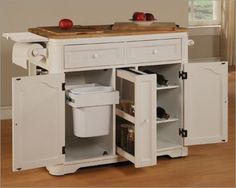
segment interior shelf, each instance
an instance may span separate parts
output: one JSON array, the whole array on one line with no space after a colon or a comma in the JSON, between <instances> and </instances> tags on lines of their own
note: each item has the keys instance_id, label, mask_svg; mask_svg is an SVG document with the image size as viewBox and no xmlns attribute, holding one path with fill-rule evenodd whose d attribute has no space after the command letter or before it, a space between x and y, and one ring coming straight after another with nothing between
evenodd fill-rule
<instances>
[{"instance_id":1,"label":"interior shelf","mask_svg":"<svg viewBox=\"0 0 236 188\"><path fill-rule=\"evenodd\" d=\"M180 144L181 143L178 143L174 140L172 140L167 138L163 138L161 139L157 139L157 150L158 152L167 150L174 149L182 147Z\"/></svg>"},{"instance_id":2,"label":"interior shelf","mask_svg":"<svg viewBox=\"0 0 236 188\"><path fill-rule=\"evenodd\" d=\"M116 109L116 115L134 124L135 124L135 117L134 117L127 113L117 108Z\"/></svg>"},{"instance_id":3,"label":"interior shelf","mask_svg":"<svg viewBox=\"0 0 236 188\"><path fill-rule=\"evenodd\" d=\"M178 118L173 118L165 119L157 118L157 124L162 124L166 123L175 122L179 120Z\"/></svg>"},{"instance_id":4,"label":"interior shelf","mask_svg":"<svg viewBox=\"0 0 236 188\"><path fill-rule=\"evenodd\" d=\"M135 163L135 157L127 152L121 148L117 146L116 149L117 147L117 153L127 159L133 163Z\"/></svg>"},{"instance_id":5,"label":"interior shelf","mask_svg":"<svg viewBox=\"0 0 236 188\"><path fill-rule=\"evenodd\" d=\"M65 160L67 162L81 160L86 160L94 158L107 157L109 154L110 156L109 151L99 146L93 141L92 141L89 139L80 139L73 137L69 139L67 139L66 151Z\"/></svg>"},{"instance_id":6,"label":"interior shelf","mask_svg":"<svg viewBox=\"0 0 236 188\"><path fill-rule=\"evenodd\" d=\"M163 90L174 89L179 88L179 86L177 85L172 85L164 86L158 85L157 87L157 91Z\"/></svg>"}]
</instances>

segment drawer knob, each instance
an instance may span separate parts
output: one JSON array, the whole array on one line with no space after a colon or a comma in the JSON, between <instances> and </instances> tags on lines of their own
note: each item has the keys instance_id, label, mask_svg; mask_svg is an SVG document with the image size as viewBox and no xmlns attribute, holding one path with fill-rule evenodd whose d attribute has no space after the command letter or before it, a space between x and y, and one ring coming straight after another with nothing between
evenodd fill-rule
<instances>
[{"instance_id":1,"label":"drawer knob","mask_svg":"<svg viewBox=\"0 0 236 188\"><path fill-rule=\"evenodd\" d=\"M94 59L98 58L98 54L93 54L92 57Z\"/></svg>"},{"instance_id":2,"label":"drawer knob","mask_svg":"<svg viewBox=\"0 0 236 188\"><path fill-rule=\"evenodd\" d=\"M156 55L158 52L158 50L156 49L154 50L153 51L153 55Z\"/></svg>"},{"instance_id":3,"label":"drawer knob","mask_svg":"<svg viewBox=\"0 0 236 188\"><path fill-rule=\"evenodd\" d=\"M188 39L188 46L194 46L195 43L194 40L190 39L189 41Z\"/></svg>"}]
</instances>

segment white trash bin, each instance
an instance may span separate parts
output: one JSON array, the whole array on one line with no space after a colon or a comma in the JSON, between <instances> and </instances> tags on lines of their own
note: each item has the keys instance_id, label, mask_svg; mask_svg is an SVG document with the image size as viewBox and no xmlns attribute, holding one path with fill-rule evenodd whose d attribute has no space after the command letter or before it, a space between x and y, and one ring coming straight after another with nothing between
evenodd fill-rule
<instances>
[{"instance_id":1,"label":"white trash bin","mask_svg":"<svg viewBox=\"0 0 236 188\"><path fill-rule=\"evenodd\" d=\"M72 89L69 92L69 97L73 100L69 103L73 108L73 123L74 135L78 137L92 137L108 135L110 127L112 124L112 105L119 103L119 94L117 91L113 91L113 88L110 86L103 86L96 84L85 84Z\"/></svg>"}]
</instances>

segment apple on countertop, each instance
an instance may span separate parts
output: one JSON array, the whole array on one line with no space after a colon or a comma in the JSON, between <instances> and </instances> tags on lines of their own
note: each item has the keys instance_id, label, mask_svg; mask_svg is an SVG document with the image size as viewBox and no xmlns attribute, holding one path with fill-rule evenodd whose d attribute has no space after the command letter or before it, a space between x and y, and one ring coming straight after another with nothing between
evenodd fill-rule
<instances>
[{"instance_id":1,"label":"apple on countertop","mask_svg":"<svg viewBox=\"0 0 236 188\"><path fill-rule=\"evenodd\" d=\"M73 27L73 23L72 20L68 19L61 19L59 22L59 27L64 30L68 30L72 28Z\"/></svg>"},{"instance_id":2,"label":"apple on countertop","mask_svg":"<svg viewBox=\"0 0 236 188\"><path fill-rule=\"evenodd\" d=\"M132 21L152 21L156 20L153 14L151 13L137 12L135 12L132 17Z\"/></svg>"}]
</instances>

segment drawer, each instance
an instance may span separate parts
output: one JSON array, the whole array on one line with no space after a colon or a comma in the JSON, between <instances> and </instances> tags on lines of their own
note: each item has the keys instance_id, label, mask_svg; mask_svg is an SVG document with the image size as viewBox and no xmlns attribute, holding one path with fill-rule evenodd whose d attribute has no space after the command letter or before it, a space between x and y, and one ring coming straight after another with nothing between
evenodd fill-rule
<instances>
[{"instance_id":1,"label":"drawer","mask_svg":"<svg viewBox=\"0 0 236 188\"><path fill-rule=\"evenodd\" d=\"M77 45L65 46L65 67L66 69L75 68L90 67L103 66L116 65L124 63L124 44L122 43L103 43L101 44L93 44Z\"/></svg>"},{"instance_id":2,"label":"drawer","mask_svg":"<svg viewBox=\"0 0 236 188\"><path fill-rule=\"evenodd\" d=\"M181 39L170 39L166 40L161 40L132 42L127 43L127 59L128 63L134 63L151 62L162 61L177 60L181 59Z\"/></svg>"}]
</instances>

